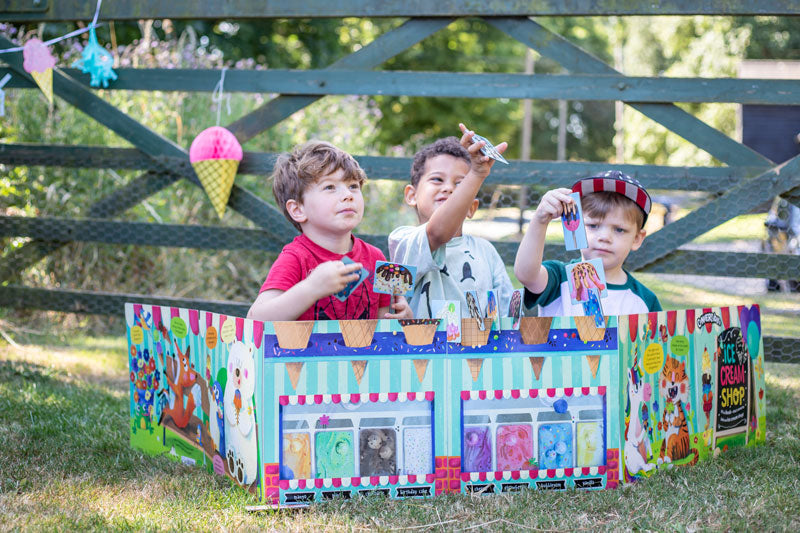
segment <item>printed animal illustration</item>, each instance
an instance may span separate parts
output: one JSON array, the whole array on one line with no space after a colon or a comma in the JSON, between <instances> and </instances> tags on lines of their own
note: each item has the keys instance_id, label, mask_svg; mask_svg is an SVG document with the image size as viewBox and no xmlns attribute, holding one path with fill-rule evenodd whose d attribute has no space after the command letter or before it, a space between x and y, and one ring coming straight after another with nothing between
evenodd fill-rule
<instances>
[{"instance_id":1,"label":"printed animal illustration","mask_svg":"<svg viewBox=\"0 0 800 533\"><path fill-rule=\"evenodd\" d=\"M696 464L699 455L696 449L690 449L690 439L684 406L688 404L689 392L689 380L685 370L685 364L668 355L661 373L660 387L665 399L665 405L662 419L657 427L665 433L658 460L659 465L670 463L686 458L693 451L694 459L688 464Z\"/></svg>"},{"instance_id":2,"label":"printed animal illustration","mask_svg":"<svg viewBox=\"0 0 800 533\"><path fill-rule=\"evenodd\" d=\"M190 361L190 347L187 348L185 353L181 351L176 341L174 341L175 350L178 356L177 376L166 371L166 377L170 393L168 408L164 409L164 414L170 416L178 428L186 428L199 401L201 392L201 388L197 381L198 375ZM184 396L188 397L184 405Z\"/></svg>"},{"instance_id":3,"label":"printed animal illustration","mask_svg":"<svg viewBox=\"0 0 800 533\"><path fill-rule=\"evenodd\" d=\"M255 378L254 347L235 340L230 349L227 366L227 381L224 394L223 410L225 421L224 435L228 470L232 477L242 486L249 486L256 480L257 470L257 451L256 426L253 396L255 389Z\"/></svg>"},{"instance_id":4,"label":"printed animal illustration","mask_svg":"<svg viewBox=\"0 0 800 533\"><path fill-rule=\"evenodd\" d=\"M624 460L628 475L632 477L643 471L648 472L657 466L648 462L652 454L651 445L647 430L648 418L646 403L650 400L652 389L649 383L643 383L641 370L638 365L638 357L636 357L627 377L627 406L626 411L628 420L626 424L625 433Z\"/></svg>"},{"instance_id":5,"label":"printed animal illustration","mask_svg":"<svg viewBox=\"0 0 800 533\"><path fill-rule=\"evenodd\" d=\"M209 388L209 432L214 447L222 457L225 457L225 445L224 414L223 399L224 393L221 385L218 381L213 383L213 386Z\"/></svg>"}]
</instances>

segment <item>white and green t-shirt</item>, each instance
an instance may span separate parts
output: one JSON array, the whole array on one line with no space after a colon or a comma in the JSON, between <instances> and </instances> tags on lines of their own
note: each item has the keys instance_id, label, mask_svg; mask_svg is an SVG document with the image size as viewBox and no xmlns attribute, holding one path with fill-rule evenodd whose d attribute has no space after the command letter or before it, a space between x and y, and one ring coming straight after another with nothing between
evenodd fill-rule
<instances>
[{"instance_id":1,"label":"white and green t-shirt","mask_svg":"<svg viewBox=\"0 0 800 533\"><path fill-rule=\"evenodd\" d=\"M413 296L409 302L415 318L430 318L432 300L456 300L461 302L462 316L468 316L465 291L478 291L480 304L486 306L486 291L494 289L497 299L499 315L506 316L513 288L503 262L493 245L483 238L467 235L453 238L446 244L431 252L425 223L419 226L404 226L396 228L389 236L389 249L391 261L417 267L417 274Z\"/></svg>"},{"instance_id":2,"label":"white and green t-shirt","mask_svg":"<svg viewBox=\"0 0 800 533\"><path fill-rule=\"evenodd\" d=\"M565 266L564 262L549 260L543 262L542 266L547 269L548 275L547 285L541 294L534 294L525 288L524 295L524 306L527 314L532 314L533 308L539 306L538 316L581 316L585 314L581 304L572 304ZM655 294L637 280L626 270L627 278L625 284L617 284L607 283L608 296L601 299L602 313L608 316L636 314L663 310Z\"/></svg>"}]
</instances>

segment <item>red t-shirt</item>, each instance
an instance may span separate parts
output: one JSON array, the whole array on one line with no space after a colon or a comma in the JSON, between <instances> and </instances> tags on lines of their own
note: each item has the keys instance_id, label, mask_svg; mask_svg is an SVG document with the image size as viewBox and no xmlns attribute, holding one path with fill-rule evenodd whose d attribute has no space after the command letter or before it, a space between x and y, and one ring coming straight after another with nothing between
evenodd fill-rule
<instances>
[{"instance_id":1,"label":"red t-shirt","mask_svg":"<svg viewBox=\"0 0 800 533\"><path fill-rule=\"evenodd\" d=\"M385 256L380 250L358 238L354 237L351 251L344 255L332 252L311 241L307 236L301 234L283 248L270 270L260 292L272 289L286 291L307 277L312 270L322 263L335 260L341 260L345 255L354 261L359 263L370 272L369 277L358 286L344 302L332 295L322 298L299 316L297 320L376 319L380 307L388 307L391 303L391 295L373 292L374 273L376 261L386 261Z\"/></svg>"}]
</instances>

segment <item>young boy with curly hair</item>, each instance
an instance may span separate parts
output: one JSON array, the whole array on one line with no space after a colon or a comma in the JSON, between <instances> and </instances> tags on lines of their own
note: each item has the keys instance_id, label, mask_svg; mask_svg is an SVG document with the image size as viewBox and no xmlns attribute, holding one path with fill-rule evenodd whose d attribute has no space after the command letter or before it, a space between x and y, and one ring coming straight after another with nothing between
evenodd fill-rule
<instances>
[{"instance_id":1,"label":"young boy with curly hair","mask_svg":"<svg viewBox=\"0 0 800 533\"><path fill-rule=\"evenodd\" d=\"M511 293L513 289L502 259L488 240L462 233L463 221L473 216L478 207L477 193L490 171L494 161L480 152L485 142L471 143L474 133L460 123L463 134L460 140L454 137L440 139L415 154L411 172L411 183L405 186L404 201L416 210L420 225L398 227L388 236L391 261L417 266L417 278L410 304L415 317L432 318L432 300L456 300L461 302L462 315L468 316L465 291L477 290L480 298L486 298L487 290L495 290L501 315L507 312ZM507 148L506 142L496 146L500 153Z\"/></svg>"},{"instance_id":2,"label":"young boy with curly hair","mask_svg":"<svg viewBox=\"0 0 800 533\"><path fill-rule=\"evenodd\" d=\"M400 318L412 318L408 303L401 295L393 304L391 295L375 293L370 279L363 282L343 301L334 296L350 283L358 280L362 266L373 273L376 261L384 261L385 257L379 249L354 236L352 232L362 220L364 209L362 190L366 177L356 160L349 154L326 142L310 141L288 154L281 154L275 165L273 175L273 193L286 218L302 233L285 246L271 268L257 298L248 312L248 318L266 321ZM342 262L346 256L352 263Z\"/></svg>"}]
</instances>

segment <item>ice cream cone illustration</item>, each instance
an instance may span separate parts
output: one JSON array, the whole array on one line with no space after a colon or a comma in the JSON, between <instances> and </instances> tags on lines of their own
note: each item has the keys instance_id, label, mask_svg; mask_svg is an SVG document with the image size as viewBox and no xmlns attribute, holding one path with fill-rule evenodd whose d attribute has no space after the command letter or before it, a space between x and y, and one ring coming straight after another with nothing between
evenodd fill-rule
<instances>
[{"instance_id":1,"label":"ice cream cone illustration","mask_svg":"<svg viewBox=\"0 0 800 533\"><path fill-rule=\"evenodd\" d=\"M573 318L577 327L579 336L583 342L598 341L603 339L605 334L605 327L596 327L594 317L588 316L575 316Z\"/></svg>"},{"instance_id":2,"label":"ice cream cone illustration","mask_svg":"<svg viewBox=\"0 0 800 533\"><path fill-rule=\"evenodd\" d=\"M600 355L587 355L586 358L593 378L596 378L600 359Z\"/></svg>"},{"instance_id":3,"label":"ice cream cone illustration","mask_svg":"<svg viewBox=\"0 0 800 533\"><path fill-rule=\"evenodd\" d=\"M202 131L193 141L190 148L190 161L217 214L222 218L228 201L239 163L242 159L243 155L242 147L234 135L226 129L218 126L214 126Z\"/></svg>"},{"instance_id":4,"label":"ice cream cone illustration","mask_svg":"<svg viewBox=\"0 0 800 533\"><path fill-rule=\"evenodd\" d=\"M483 362L483 359L467 359L468 366L469 366L473 382L477 382L479 377Z\"/></svg>"},{"instance_id":5,"label":"ice cream cone illustration","mask_svg":"<svg viewBox=\"0 0 800 533\"><path fill-rule=\"evenodd\" d=\"M413 361L416 372L420 383L423 381L429 361L430 360L424 359L415 359Z\"/></svg>"},{"instance_id":6,"label":"ice cream cone illustration","mask_svg":"<svg viewBox=\"0 0 800 533\"><path fill-rule=\"evenodd\" d=\"M288 374L293 388L296 390L298 385L300 374L303 368L304 363L300 362L289 362L285 364L286 368Z\"/></svg>"},{"instance_id":7,"label":"ice cream cone illustration","mask_svg":"<svg viewBox=\"0 0 800 533\"><path fill-rule=\"evenodd\" d=\"M404 332L406 343L412 345L427 345L432 343L441 319L404 319L399 321Z\"/></svg>"},{"instance_id":8,"label":"ice cream cone illustration","mask_svg":"<svg viewBox=\"0 0 800 533\"><path fill-rule=\"evenodd\" d=\"M242 406L241 393L239 389L236 388L233 402L235 409L235 413L237 424L238 426L239 420L239 414Z\"/></svg>"},{"instance_id":9,"label":"ice cream cone illustration","mask_svg":"<svg viewBox=\"0 0 800 533\"><path fill-rule=\"evenodd\" d=\"M541 371L543 366L544 358L542 357L528 357L533 370L536 380L540 380Z\"/></svg>"},{"instance_id":10,"label":"ice cream cone illustration","mask_svg":"<svg viewBox=\"0 0 800 533\"><path fill-rule=\"evenodd\" d=\"M524 344L541 344L547 342L552 319L552 317L522 317L520 324L520 333Z\"/></svg>"},{"instance_id":11,"label":"ice cream cone illustration","mask_svg":"<svg viewBox=\"0 0 800 533\"><path fill-rule=\"evenodd\" d=\"M462 333L461 344L464 346L482 346L487 344L491 328L492 318L484 318L477 322L477 319L469 318L464 318L462 321Z\"/></svg>"},{"instance_id":12,"label":"ice cream cone illustration","mask_svg":"<svg viewBox=\"0 0 800 533\"><path fill-rule=\"evenodd\" d=\"M374 334L377 324L377 319L370 320L338 320L339 326L346 346L354 348L366 347L372 344Z\"/></svg>"},{"instance_id":13,"label":"ice cream cone illustration","mask_svg":"<svg viewBox=\"0 0 800 533\"><path fill-rule=\"evenodd\" d=\"M306 349L314 323L314 321L279 321L273 323L279 346L284 349Z\"/></svg>"},{"instance_id":14,"label":"ice cream cone illustration","mask_svg":"<svg viewBox=\"0 0 800 533\"><path fill-rule=\"evenodd\" d=\"M33 78L45 96L50 106L53 107L53 69L55 66L55 59L52 55L48 47L39 38L32 38L23 46L23 67L26 72L30 73Z\"/></svg>"},{"instance_id":15,"label":"ice cream cone illustration","mask_svg":"<svg viewBox=\"0 0 800 533\"><path fill-rule=\"evenodd\" d=\"M575 232L578 228L580 224L580 220L577 211L577 206L574 204L569 204L562 217L564 228L571 233L573 240L573 249L577 249L577 242Z\"/></svg>"},{"instance_id":16,"label":"ice cream cone illustration","mask_svg":"<svg viewBox=\"0 0 800 533\"><path fill-rule=\"evenodd\" d=\"M357 361L351 361L351 365L358 384L360 385L367 365L367 360L359 360Z\"/></svg>"}]
</instances>

